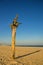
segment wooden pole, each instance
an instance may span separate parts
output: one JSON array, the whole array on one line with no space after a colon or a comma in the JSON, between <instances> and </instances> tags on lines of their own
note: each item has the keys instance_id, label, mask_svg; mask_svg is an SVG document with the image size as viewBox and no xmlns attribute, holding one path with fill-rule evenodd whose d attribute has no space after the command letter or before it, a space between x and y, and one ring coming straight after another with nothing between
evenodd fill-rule
<instances>
[{"instance_id":1,"label":"wooden pole","mask_svg":"<svg viewBox=\"0 0 43 65\"><path fill-rule=\"evenodd\" d=\"M16 36L16 29L20 23L17 22L17 20L18 16L16 16L15 20L14 18L12 25L11 23L12 35L12 54L13 60L15 57L15 48Z\"/></svg>"},{"instance_id":2,"label":"wooden pole","mask_svg":"<svg viewBox=\"0 0 43 65\"><path fill-rule=\"evenodd\" d=\"M12 24L12 56L14 60L15 56L15 46L16 34L16 26L13 26Z\"/></svg>"}]
</instances>

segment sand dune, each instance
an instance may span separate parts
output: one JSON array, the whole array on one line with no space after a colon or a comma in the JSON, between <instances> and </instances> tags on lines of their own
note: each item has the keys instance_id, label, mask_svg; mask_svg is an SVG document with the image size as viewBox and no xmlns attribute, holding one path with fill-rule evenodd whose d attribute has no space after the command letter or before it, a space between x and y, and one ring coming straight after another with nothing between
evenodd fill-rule
<instances>
[{"instance_id":1,"label":"sand dune","mask_svg":"<svg viewBox=\"0 0 43 65\"><path fill-rule=\"evenodd\" d=\"M12 59L12 57L11 46L0 46L0 65L43 65L43 47L17 47L16 45L15 58L16 59Z\"/></svg>"}]
</instances>

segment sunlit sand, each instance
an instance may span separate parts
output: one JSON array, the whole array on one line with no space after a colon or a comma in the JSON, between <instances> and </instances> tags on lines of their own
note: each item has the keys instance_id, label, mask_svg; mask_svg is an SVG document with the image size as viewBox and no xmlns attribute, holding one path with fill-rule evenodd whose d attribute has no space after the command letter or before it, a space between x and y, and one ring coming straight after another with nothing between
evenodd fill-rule
<instances>
[{"instance_id":1,"label":"sunlit sand","mask_svg":"<svg viewBox=\"0 0 43 65\"><path fill-rule=\"evenodd\" d=\"M43 65L43 47L17 47L16 45L15 55L15 59L12 59L12 57L11 46L0 46L0 65Z\"/></svg>"}]
</instances>

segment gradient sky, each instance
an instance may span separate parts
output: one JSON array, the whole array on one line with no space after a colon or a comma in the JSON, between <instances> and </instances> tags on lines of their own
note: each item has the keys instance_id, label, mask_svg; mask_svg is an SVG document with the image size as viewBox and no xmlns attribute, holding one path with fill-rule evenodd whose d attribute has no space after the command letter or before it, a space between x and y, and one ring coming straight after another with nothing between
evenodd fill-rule
<instances>
[{"instance_id":1,"label":"gradient sky","mask_svg":"<svg viewBox=\"0 0 43 65\"><path fill-rule=\"evenodd\" d=\"M16 37L16 44L18 44L23 45L21 44L26 45L34 45L32 44L37 45L38 44L39 45L43 45L43 0L0 0L0 42L2 43L6 43L11 44L11 30L10 25L15 17L17 13L18 15L18 22L22 22L21 26L20 24L19 27L17 28Z\"/></svg>"}]
</instances>

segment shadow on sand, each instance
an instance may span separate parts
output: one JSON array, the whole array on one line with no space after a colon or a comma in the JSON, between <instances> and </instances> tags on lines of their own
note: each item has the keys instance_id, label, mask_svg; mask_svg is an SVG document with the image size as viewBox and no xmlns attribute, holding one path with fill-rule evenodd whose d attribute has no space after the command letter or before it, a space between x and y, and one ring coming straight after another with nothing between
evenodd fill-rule
<instances>
[{"instance_id":1,"label":"shadow on sand","mask_svg":"<svg viewBox=\"0 0 43 65\"><path fill-rule=\"evenodd\" d=\"M21 58L26 56L36 53L41 51L39 50L33 52L20 56L16 57L15 59Z\"/></svg>"}]
</instances>

